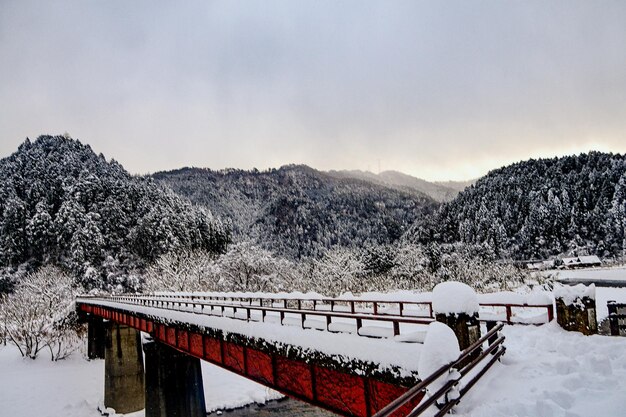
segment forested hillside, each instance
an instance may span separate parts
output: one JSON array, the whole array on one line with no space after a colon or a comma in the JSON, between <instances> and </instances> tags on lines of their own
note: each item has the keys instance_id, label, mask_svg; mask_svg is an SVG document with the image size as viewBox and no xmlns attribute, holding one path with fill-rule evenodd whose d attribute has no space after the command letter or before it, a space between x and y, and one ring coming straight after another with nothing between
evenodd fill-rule
<instances>
[{"instance_id":1,"label":"forested hillside","mask_svg":"<svg viewBox=\"0 0 626 417\"><path fill-rule=\"evenodd\" d=\"M491 172L461 194L453 201L443 205L435 215L424 222L417 223L407 235L407 240L421 242L463 242L473 244L487 243L499 257L510 257L518 259L542 259L562 254L596 254L603 257L623 256L626 243L624 231L626 227L626 157L622 155L594 152L587 154L549 159L531 160L511 165Z\"/></svg>"},{"instance_id":2,"label":"forested hillside","mask_svg":"<svg viewBox=\"0 0 626 417\"><path fill-rule=\"evenodd\" d=\"M262 172L238 170L213 171L208 169L186 168L174 171L154 174L153 178L170 186L173 190L194 202L206 206L218 216L232 220L235 239L251 240L276 253L293 258L321 255L325 249L333 247L360 247L370 244L385 244L397 241L415 220L431 213L437 205L431 198L417 192L407 193L354 178L340 178L303 166L293 165Z\"/></svg>"},{"instance_id":3,"label":"forested hillside","mask_svg":"<svg viewBox=\"0 0 626 417\"><path fill-rule=\"evenodd\" d=\"M223 252L229 239L229 233L222 223L207 210L198 208L149 179L130 176L116 161L107 162L103 155L96 155L90 148L76 140L60 136L42 136L33 142L26 140L13 155L0 161L0 265L5 287L7 278L46 264L55 264L72 273L86 288L132 288L138 285L137 270L172 249L200 249L215 252Z\"/></svg>"}]
</instances>

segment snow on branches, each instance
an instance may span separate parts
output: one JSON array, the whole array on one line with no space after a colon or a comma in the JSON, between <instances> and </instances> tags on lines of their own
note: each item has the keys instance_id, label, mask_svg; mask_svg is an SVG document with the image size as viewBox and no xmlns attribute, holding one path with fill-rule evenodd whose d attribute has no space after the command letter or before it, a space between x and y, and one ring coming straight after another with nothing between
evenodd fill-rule
<instances>
[{"instance_id":1,"label":"snow on branches","mask_svg":"<svg viewBox=\"0 0 626 417\"><path fill-rule=\"evenodd\" d=\"M64 358L76 349L78 341L77 332L77 317L74 307L74 298L77 294L72 278L54 266L46 266L33 273L27 275L17 283L12 294L5 294L0 299L0 325L7 340L15 345L24 357L35 359L41 351L47 349L50 354L51 360L55 361Z\"/></svg>"}]
</instances>

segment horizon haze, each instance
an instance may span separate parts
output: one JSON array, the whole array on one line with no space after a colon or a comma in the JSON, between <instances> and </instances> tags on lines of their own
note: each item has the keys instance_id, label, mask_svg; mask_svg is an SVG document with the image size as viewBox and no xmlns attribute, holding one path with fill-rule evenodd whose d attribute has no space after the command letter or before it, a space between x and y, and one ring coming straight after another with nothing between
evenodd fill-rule
<instances>
[{"instance_id":1,"label":"horizon haze","mask_svg":"<svg viewBox=\"0 0 626 417\"><path fill-rule=\"evenodd\" d=\"M626 153L626 24L626 3L617 1L439 2L266 2L258 3L193 1L175 5L164 2L89 2L74 0L47 2L4 0L0 2L0 53L7 64L0 67L0 154L10 154L26 137L67 132L121 162L132 173L147 173L187 166L221 168L263 169L292 163L308 165L320 170L355 169L373 171L395 170L430 181L465 180L482 176L490 170L519 160L575 154L592 150Z\"/></svg>"}]
</instances>

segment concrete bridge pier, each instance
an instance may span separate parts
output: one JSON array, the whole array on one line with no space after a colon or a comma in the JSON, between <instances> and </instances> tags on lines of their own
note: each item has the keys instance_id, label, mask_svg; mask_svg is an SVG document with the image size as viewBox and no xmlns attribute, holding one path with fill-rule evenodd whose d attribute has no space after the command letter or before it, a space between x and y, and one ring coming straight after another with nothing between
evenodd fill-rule
<instances>
[{"instance_id":1,"label":"concrete bridge pier","mask_svg":"<svg viewBox=\"0 0 626 417\"><path fill-rule=\"evenodd\" d=\"M144 408L145 404L144 387L144 367L140 332L128 326L115 323L107 322L106 331L105 370L105 392L104 403L105 407L115 409L116 413L125 414L138 411Z\"/></svg>"},{"instance_id":2,"label":"concrete bridge pier","mask_svg":"<svg viewBox=\"0 0 626 417\"><path fill-rule=\"evenodd\" d=\"M88 338L88 343L87 347L89 359L105 359L106 335L106 328L104 318L89 314L87 318Z\"/></svg>"},{"instance_id":3,"label":"concrete bridge pier","mask_svg":"<svg viewBox=\"0 0 626 417\"><path fill-rule=\"evenodd\" d=\"M152 340L144 344L146 371L145 377L146 387L145 417L206 417L206 410L200 360L172 348L164 344Z\"/></svg>"}]
</instances>

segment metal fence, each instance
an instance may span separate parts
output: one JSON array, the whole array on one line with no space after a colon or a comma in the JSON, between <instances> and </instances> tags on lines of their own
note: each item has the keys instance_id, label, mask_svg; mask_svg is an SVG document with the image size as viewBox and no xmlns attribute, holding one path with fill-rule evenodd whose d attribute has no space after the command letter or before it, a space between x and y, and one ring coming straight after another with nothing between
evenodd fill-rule
<instances>
[{"instance_id":1,"label":"metal fence","mask_svg":"<svg viewBox=\"0 0 626 417\"><path fill-rule=\"evenodd\" d=\"M506 351L504 344L505 337L499 334L504 324L500 323L494 327L481 338L462 352L457 360L443 366L375 414L373 417L386 417L390 416L406 404L418 397L423 395L435 381L448 374L449 378L436 392L429 392L430 396L424 396L420 402L406 417L417 417L435 403L438 409L434 416L439 417L449 412L461 399ZM447 396L454 389L458 390L458 395ZM473 373L471 371L478 366L478 371Z\"/></svg>"}]
</instances>

